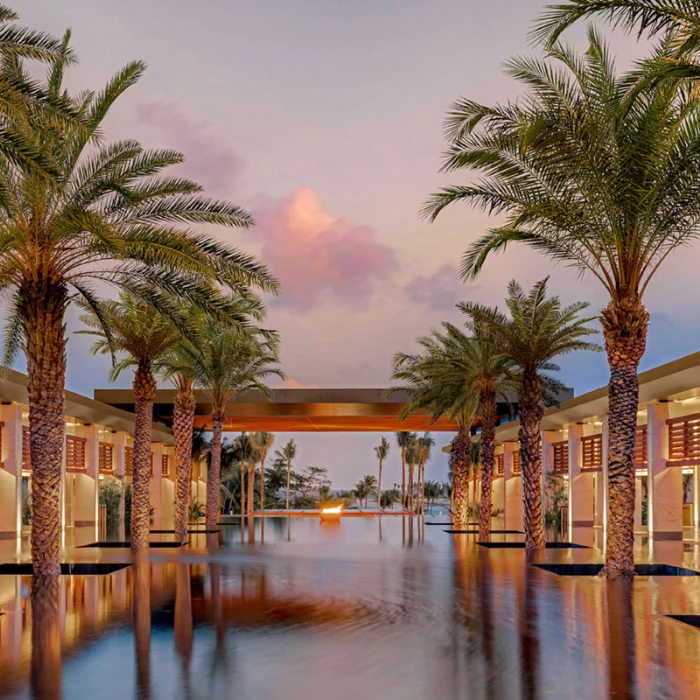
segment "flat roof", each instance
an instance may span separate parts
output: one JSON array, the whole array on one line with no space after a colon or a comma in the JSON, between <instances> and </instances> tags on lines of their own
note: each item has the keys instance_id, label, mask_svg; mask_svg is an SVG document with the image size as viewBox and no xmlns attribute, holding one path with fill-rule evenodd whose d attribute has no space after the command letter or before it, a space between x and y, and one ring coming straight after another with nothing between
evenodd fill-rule
<instances>
[{"instance_id":1,"label":"flat roof","mask_svg":"<svg viewBox=\"0 0 700 700\"><path fill-rule=\"evenodd\" d=\"M66 416L88 423L99 425L133 434L135 421L135 416L133 412L115 407L97 400L66 390L65 395L65 408ZM3 368L0 378L0 397L5 400L28 406L27 383L28 379L25 374L9 369ZM154 422L152 436L153 442L161 442L168 445L173 444L173 431L162 423Z\"/></svg>"},{"instance_id":2,"label":"flat roof","mask_svg":"<svg viewBox=\"0 0 700 700\"><path fill-rule=\"evenodd\" d=\"M696 352L646 371L639 374L639 403L641 407L652 402L662 400L681 400L700 397L700 352ZM608 385L563 402L558 406L547 409L541 424L542 431L555 430L564 426L592 418L596 419L608 414ZM517 441L518 437L519 419L498 427L496 431L496 439L501 442Z\"/></svg>"},{"instance_id":3,"label":"flat roof","mask_svg":"<svg viewBox=\"0 0 700 700\"><path fill-rule=\"evenodd\" d=\"M230 431L321 432L378 431L456 431L457 426L455 422L444 419L432 423L426 411L418 411L403 421L399 421L399 415L408 402L408 395L404 392L397 392L386 398L386 388L285 388L272 390L272 399L257 391L246 392L227 406L227 418L224 429ZM129 389L99 389L94 392L95 400L126 410L133 410L133 392ZM154 399L154 415L167 424L172 420L172 407L177 392L173 389L158 389ZM196 412L195 427L211 429L211 405L205 392L196 390Z\"/></svg>"}]
</instances>

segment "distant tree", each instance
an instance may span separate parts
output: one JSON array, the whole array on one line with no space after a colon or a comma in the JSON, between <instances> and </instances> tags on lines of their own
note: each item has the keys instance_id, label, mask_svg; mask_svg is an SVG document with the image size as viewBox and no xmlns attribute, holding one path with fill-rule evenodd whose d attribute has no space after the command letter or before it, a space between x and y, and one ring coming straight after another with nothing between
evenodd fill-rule
<instances>
[{"instance_id":1,"label":"distant tree","mask_svg":"<svg viewBox=\"0 0 700 700\"><path fill-rule=\"evenodd\" d=\"M386 438L382 436L380 444L374 448L374 451L379 463L379 468L378 472L379 476L377 486L377 500L378 510L381 510L381 484L383 464L389 453L390 449L390 444Z\"/></svg>"},{"instance_id":2,"label":"distant tree","mask_svg":"<svg viewBox=\"0 0 700 700\"><path fill-rule=\"evenodd\" d=\"M290 506L290 491L291 483L292 461L296 458L297 450L297 446L293 439L290 439L286 444L282 450L277 450L275 454L276 458L279 459L284 460L287 466L286 509L288 510Z\"/></svg>"},{"instance_id":3,"label":"distant tree","mask_svg":"<svg viewBox=\"0 0 700 700\"><path fill-rule=\"evenodd\" d=\"M398 488L394 488L384 491L381 495L381 506L384 508L390 508L396 503L401 502L401 492Z\"/></svg>"}]
</instances>

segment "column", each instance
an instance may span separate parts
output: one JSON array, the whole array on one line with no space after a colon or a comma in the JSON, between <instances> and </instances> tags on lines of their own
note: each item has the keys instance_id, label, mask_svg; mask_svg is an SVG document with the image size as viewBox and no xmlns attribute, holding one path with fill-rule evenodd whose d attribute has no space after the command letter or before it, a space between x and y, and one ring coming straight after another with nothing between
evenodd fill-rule
<instances>
[{"instance_id":1,"label":"column","mask_svg":"<svg viewBox=\"0 0 700 700\"><path fill-rule=\"evenodd\" d=\"M168 466L169 468L168 475L162 477L162 522L165 529L174 528L174 505L176 496L175 493L175 458L172 447L164 445L162 455L168 457Z\"/></svg>"},{"instance_id":2,"label":"column","mask_svg":"<svg viewBox=\"0 0 700 700\"><path fill-rule=\"evenodd\" d=\"M547 494L547 487L548 475L554 471L554 452L552 444L560 439L560 433L552 431L541 431L541 438L542 463L541 482L542 504L543 518L549 506Z\"/></svg>"},{"instance_id":3,"label":"column","mask_svg":"<svg viewBox=\"0 0 700 700\"><path fill-rule=\"evenodd\" d=\"M113 431L112 435L114 476L120 479L122 483L122 488L126 489L125 466L126 433L119 431ZM123 496L120 505L119 539L123 541L126 539L125 506L125 501Z\"/></svg>"},{"instance_id":4,"label":"column","mask_svg":"<svg viewBox=\"0 0 700 700\"><path fill-rule=\"evenodd\" d=\"M0 416L4 425L2 427L2 452L1 459L4 467L0 471L0 538L3 551L5 551L5 540L10 550L19 556L21 551L22 507L22 406L12 404L0 406Z\"/></svg>"},{"instance_id":5,"label":"column","mask_svg":"<svg viewBox=\"0 0 700 700\"><path fill-rule=\"evenodd\" d=\"M607 542L608 511L609 495L608 461L609 449L609 418L607 415L603 418L602 425L602 458L600 486L600 500L598 501L601 505L601 520L600 524L602 528L603 542Z\"/></svg>"},{"instance_id":6,"label":"column","mask_svg":"<svg viewBox=\"0 0 700 700\"><path fill-rule=\"evenodd\" d=\"M493 497L492 506L495 511L505 511L505 480L504 475L498 473L498 458L504 456L502 452L496 455L494 466L493 493ZM500 514L497 519L499 523L504 523L504 515ZM505 525L501 526L505 529Z\"/></svg>"},{"instance_id":7,"label":"column","mask_svg":"<svg viewBox=\"0 0 700 700\"><path fill-rule=\"evenodd\" d=\"M581 439L583 435L583 424L573 424L569 426L568 437L568 501L569 539L582 544L581 539L592 540L593 534L592 530L594 523L594 474L582 472L582 456ZM585 529L591 531L586 533Z\"/></svg>"},{"instance_id":8,"label":"column","mask_svg":"<svg viewBox=\"0 0 700 700\"><path fill-rule=\"evenodd\" d=\"M504 445L504 469L505 491L505 529L523 530L522 513L522 480L520 475L513 475L513 453L520 448L517 442L506 442Z\"/></svg>"},{"instance_id":9,"label":"column","mask_svg":"<svg viewBox=\"0 0 700 700\"><path fill-rule=\"evenodd\" d=\"M694 465L693 480L693 524L696 529L700 527L700 465Z\"/></svg>"},{"instance_id":10,"label":"column","mask_svg":"<svg viewBox=\"0 0 700 700\"><path fill-rule=\"evenodd\" d=\"M88 538L93 542L99 538L98 528L99 498L100 452L100 436L96 425L87 425L80 431L85 441L85 474L76 473L68 476L73 478L75 483L73 509L73 523L75 527L75 545L86 544L81 540Z\"/></svg>"},{"instance_id":11,"label":"column","mask_svg":"<svg viewBox=\"0 0 700 700\"><path fill-rule=\"evenodd\" d=\"M667 423L669 403L652 403L647 408L648 470L649 518L649 534L655 540L682 540L683 477L681 467L667 467L668 441Z\"/></svg>"},{"instance_id":12,"label":"column","mask_svg":"<svg viewBox=\"0 0 700 700\"><path fill-rule=\"evenodd\" d=\"M153 529L162 529L162 450L163 446L162 443L151 443L152 474L150 481L150 505L153 510L152 523Z\"/></svg>"}]
</instances>

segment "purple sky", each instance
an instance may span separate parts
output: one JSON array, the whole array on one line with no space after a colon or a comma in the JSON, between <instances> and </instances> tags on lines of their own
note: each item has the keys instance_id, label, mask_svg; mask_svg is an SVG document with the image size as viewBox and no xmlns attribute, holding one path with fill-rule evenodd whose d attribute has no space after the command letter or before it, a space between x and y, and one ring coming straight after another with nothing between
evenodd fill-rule
<instances>
[{"instance_id":1,"label":"purple sky","mask_svg":"<svg viewBox=\"0 0 700 700\"><path fill-rule=\"evenodd\" d=\"M253 211L259 224L252 232L219 233L233 243L259 254L282 279L286 294L271 306L269 325L281 330L283 365L293 386L387 386L392 353L410 348L412 339L445 319L458 319L452 305L460 299L499 303L512 276L527 286L551 271L551 289L568 302L588 298L598 311L605 299L595 285L520 248L492 261L476 284L461 285L456 272L462 250L489 225L485 215L457 206L430 226L416 216L425 197L438 186L466 178L439 175L443 117L448 104L460 95L488 103L516 96L519 88L500 71L504 59L529 50L525 31L545 3L540 0L259 0L209 0L196 6L184 0L25 0L18 6L24 24L58 33L72 26L75 48L82 61L69 78L72 88L98 88L123 64L138 57L150 65L144 80L126 94L107 120L109 138L136 137L149 147L177 147L187 155L186 171L216 196L227 197ZM693 250L671 259L646 298L653 315L645 368L699 349L697 252ZM337 487L350 487L360 475L375 468L371 447L379 442L378 434L340 435L294 435L300 445L299 464L327 465ZM106 359L86 357L87 338L72 337L69 350L69 388L88 394L107 383ZM561 378L580 394L607 381L604 356L566 358ZM632 39L618 35L612 41L623 65L642 51ZM429 467L433 479L446 477L446 459L440 454ZM397 449L389 459L386 482L397 481L400 472ZM579 43L581 27L566 38ZM437 434L439 446L450 436Z\"/></svg>"}]
</instances>

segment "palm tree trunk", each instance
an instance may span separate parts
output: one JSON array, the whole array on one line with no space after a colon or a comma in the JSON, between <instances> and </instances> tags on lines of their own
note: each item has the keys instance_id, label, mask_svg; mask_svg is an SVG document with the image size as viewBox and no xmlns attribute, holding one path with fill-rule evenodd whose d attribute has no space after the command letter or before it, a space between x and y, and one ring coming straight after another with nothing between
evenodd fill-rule
<instances>
[{"instance_id":1,"label":"palm tree trunk","mask_svg":"<svg viewBox=\"0 0 700 700\"><path fill-rule=\"evenodd\" d=\"M290 488L291 466L291 460L288 460L287 465L288 469L287 470L287 474L286 497L286 510L289 510L290 506Z\"/></svg>"},{"instance_id":2,"label":"palm tree trunk","mask_svg":"<svg viewBox=\"0 0 700 700\"><path fill-rule=\"evenodd\" d=\"M453 468L450 490L450 494L449 507L450 515L454 514L454 501L455 479L455 473Z\"/></svg>"},{"instance_id":3,"label":"palm tree trunk","mask_svg":"<svg viewBox=\"0 0 700 700\"><path fill-rule=\"evenodd\" d=\"M409 464L408 469L408 475L407 500L408 510L411 511L413 510L413 482L414 466Z\"/></svg>"},{"instance_id":4,"label":"palm tree trunk","mask_svg":"<svg viewBox=\"0 0 700 700\"><path fill-rule=\"evenodd\" d=\"M28 394L30 443L30 460L32 472L32 515L31 546L34 575L60 575L61 513L61 481L65 436L65 387L66 347L64 318L66 303L66 288L48 283L36 283L19 290L23 302L20 310L26 339L25 346L28 374L27 390Z\"/></svg>"},{"instance_id":5,"label":"palm tree trunk","mask_svg":"<svg viewBox=\"0 0 700 700\"><path fill-rule=\"evenodd\" d=\"M150 510L150 482L152 466L151 448L153 409L153 399L157 386L149 360L141 360L138 364L135 372L133 386L135 405L134 447L132 488L131 533L131 547L135 550L149 548Z\"/></svg>"},{"instance_id":6,"label":"palm tree trunk","mask_svg":"<svg viewBox=\"0 0 700 700\"><path fill-rule=\"evenodd\" d=\"M609 432L608 461L608 517L605 574L610 578L634 576L634 527L635 491L634 452L639 394L638 367L645 350L649 316L644 306L637 299L628 299L617 302L612 301L602 312L602 322L610 371L608 428Z\"/></svg>"},{"instance_id":7,"label":"palm tree trunk","mask_svg":"<svg viewBox=\"0 0 700 700\"><path fill-rule=\"evenodd\" d=\"M264 474L265 464L265 456L264 452L261 456L261 461L260 484L260 510L263 511L265 510L265 505L264 501L265 495L265 478Z\"/></svg>"},{"instance_id":8,"label":"palm tree trunk","mask_svg":"<svg viewBox=\"0 0 700 700\"><path fill-rule=\"evenodd\" d=\"M453 526L457 529L467 529L469 514L469 503L470 455L471 440L468 428L460 427L454 442L452 455L453 459Z\"/></svg>"},{"instance_id":9,"label":"palm tree trunk","mask_svg":"<svg viewBox=\"0 0 700 700\"><path fill-rule=\"evenodd\" d=\"M176 487L175 524L176 538L183 542L187 540L188 518L188 509L191 493L193 428L195 409L195 400L191 383L185 381L179 385L173 408L173 427L175 446L176 470Z\"/></svg>"},{"instance_id":10,"label":"palm tree trunk","mask_svg":"<svg viewBox=\"0 0 700 700\"><path fill-rule=\"evenodd\" d=\"M381 509L381 491L382 469L382 461L380 458L379 463L378 485L377 488L377 510L380 511Z\"/></svg>"},{"instance_id":11,"label":"palm tree trunk","mask_svg":"<svg viewBox=\"0 0 700 700\"><path fill-rule=\"evenodd\" d=\"M482 480L481 499L479 513L479 523L480 539L486 540L490 536L492 505L492 490L495 455L496 400L495 391L483 391L480 397L482 412L481 452L482 474Z\"/></svg>"},{"instance_id":12,"label":"palm tree trunk","mask_svg":"<svg viewBox=\"0 0 700 700\"><path fill-rule=\"evenodd\" d=\"M245 484L245 471L246 471L244 462L241 462L240 467L240 491L241 520L241 527L242 533L244 526L244 519L246 512Z\"/></svg>"},{"instance_id":13,"label":"palm tree trunk","mask_svg":"<svg viewBox=\"0 0 700 700\"><path fill-rule=\"evenodd\" d=\"M519 433L520 445L523 509L523 520L525 531L525 542L527 550L544 549L545 545L542 506L541 471L542 473L540 424L544 410L539 379L536 372L525 372L520 385L519 397L520 413L521 417Z\"/></svg>"},{"instance_id":14,"label":"palm tree trunk","mask_svg":"<svg viewBox=\"0 0 700 700\"><path fill-rule=\"evenodd\" d=\"M255 463L251 462L248 467L248 494L247 511L249 514L253 512L254 508L254 496L255 474Z\"/></svg>"},{"instance_id":15,"label":"palm tree trunk","mask_svg":"<svg viewBox=\"0 0 700 700\"><path fill-rule=\"evenodd\" d=\"M207 477L206 530L217 530L218 523L220 494L221 472L221 461L222 441L223 423L225 419L225 415L221 412L217 410L212 413L212 440L210 454L210 462Z\"/></svg>"},{"instance_id":16,"label":"palm tree trunk","mask_svg":"<svg viewBox=\"0 0 700 700\"><path fill-rule=\"evenodd\" d=\"M405 448L402 448L401 453L402 471L402 475L401 498L402 510L406 510L407 506L406 497L406 473L405 452Z\"/></svg>"}]
</instances>

